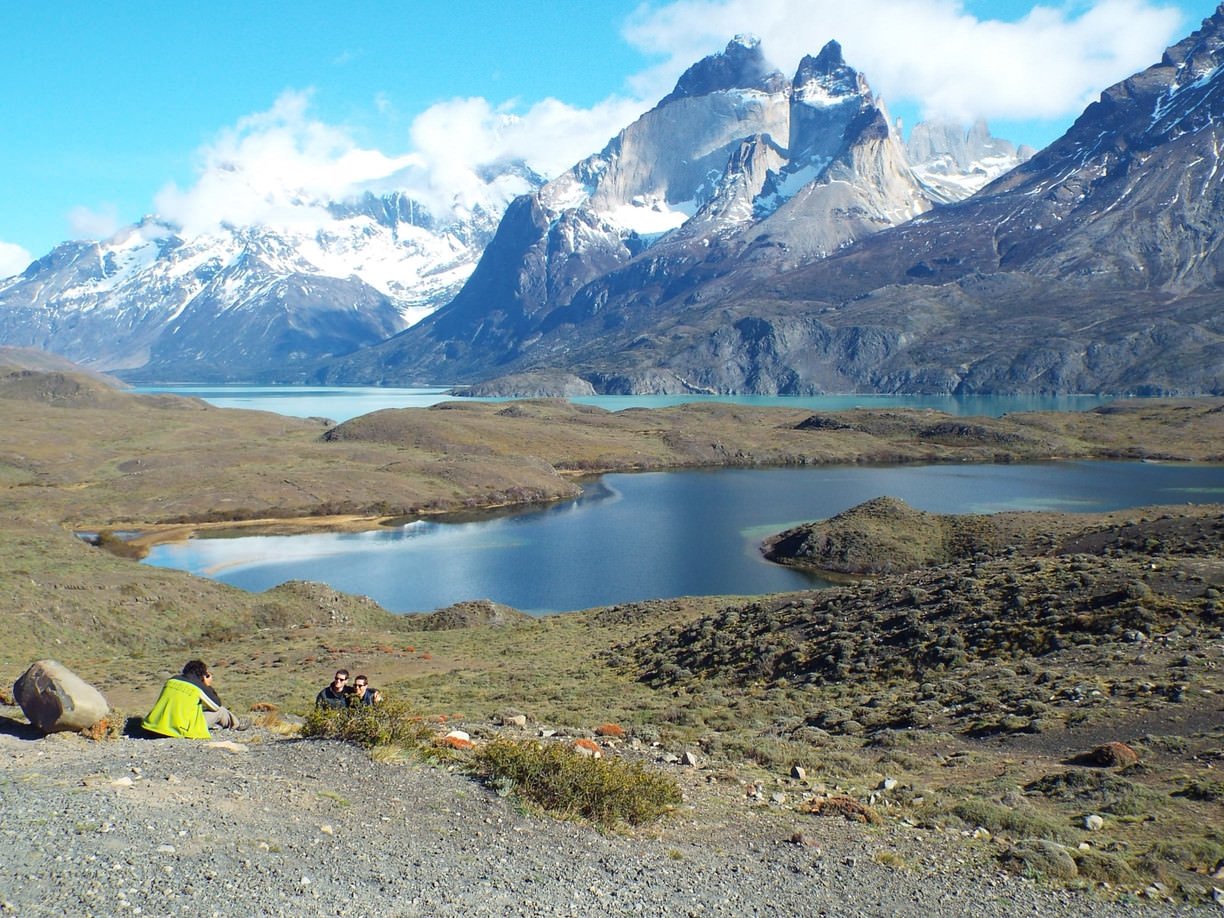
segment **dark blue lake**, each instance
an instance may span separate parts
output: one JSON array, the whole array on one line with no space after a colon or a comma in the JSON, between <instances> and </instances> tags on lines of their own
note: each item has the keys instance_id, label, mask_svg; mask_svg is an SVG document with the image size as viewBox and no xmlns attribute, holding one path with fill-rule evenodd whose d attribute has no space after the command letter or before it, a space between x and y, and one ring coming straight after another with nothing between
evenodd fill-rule
<instances>
[{"instance_id":1,"label":"dark blue lake","mask_svg":"<svg viewBox=\"0 0 1224 918\"><path fill-rule=\"evenodd\" d=\"M873 497L888 495L930 512L994 512L1004 510L1051 509L1086 512L1152 504L1224 502L1224 465L1079 462L1024 465L963 465L696 471L608 475L590 484L578 501L468 522L418 522L381 532L204 539L156 547L146 563L187 570L256 592L289 580L319 580L345 592L368 595L393 612L428 611L462 600L488 598L538 615L636 600L687 595L760 594L823 585L817 579L764 561L758 548L763 537L800 522L826 518Z\"/></svg>"}]
</instances>

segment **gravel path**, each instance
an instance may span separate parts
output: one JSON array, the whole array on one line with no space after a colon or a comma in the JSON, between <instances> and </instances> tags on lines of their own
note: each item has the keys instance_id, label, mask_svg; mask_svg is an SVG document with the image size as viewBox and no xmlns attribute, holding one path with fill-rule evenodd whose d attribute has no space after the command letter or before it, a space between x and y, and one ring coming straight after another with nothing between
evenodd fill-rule
<instances>
[{"instance_id":1,"label":"gravel path","mask_svg":"<svg viewBox=\"0 0 1224 918\"><path fill-rule=\"evenodd\" d=\"M36 916L168 915L217 916L638 915L1003 916L1221 915L1215 906L1179 912L1171 907L1103 903L998 871L931 832L866 826L746 801L741 788L721 785L695 770L677 768L690 804L660 825L631 837L527 814L464 776L437 767L374 763L363 750L342 743L285 739L263 730L218 734L219 743L137 739L91 742L70 734L37 739L13 720L0 718L0 913ZM900 855L906 867L883 866L875 860L882 850Z\"/></svg>"}]
</instances>

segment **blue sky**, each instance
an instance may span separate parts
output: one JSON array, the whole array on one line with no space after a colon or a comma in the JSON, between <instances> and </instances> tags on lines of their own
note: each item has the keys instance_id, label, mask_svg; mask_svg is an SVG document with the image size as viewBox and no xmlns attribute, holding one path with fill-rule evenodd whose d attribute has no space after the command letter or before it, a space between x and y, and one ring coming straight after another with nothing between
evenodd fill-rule
<instances>
[{"instance_id":1,"label":"blue sky","mask_svg":"<svg viewBox=\"0 0 1224 918\"><path fill-rule=\"evenodd\" d=\"M258 219L267 200L298 195L337 195L390 182L410 169L436 192L461 186L473 168L496 157L523 156L544 174L554 174L591 152L667 92L684 68L742 31L760 35L766 55L789 74L801 56L836 38L892 111L908 124L922 116L986 117L997 135L1039 146L1057 137L1102 88L1157 60L1164 47L1189 33L1216 8L1216 0L1107 0L1036 3L1007 0L655 0L651 2L380 2L376 0L182 4L136 0L113 4L8 0L0 5L0 73L6 129L0 148L0 277L15 272L65 238L102 238L147 213L160 213L186 226L224 219Z\"/></svg>"}]
</instances>

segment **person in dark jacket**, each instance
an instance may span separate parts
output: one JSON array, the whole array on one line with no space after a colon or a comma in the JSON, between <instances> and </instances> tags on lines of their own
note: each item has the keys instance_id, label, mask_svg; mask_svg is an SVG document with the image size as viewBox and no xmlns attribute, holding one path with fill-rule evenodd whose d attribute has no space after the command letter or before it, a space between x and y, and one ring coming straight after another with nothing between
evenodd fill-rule
<instances>
[{"instance_id":1,"label":"person in dark jacket","mask_svg":"<svg viewBox=\"0 0 1224 918\"><path fill-rule=\"evenodd\" d=\"M350 694L347 684L349 673L346 669L341 669L335 672L333 681L317 694L315 702L317 707L324 708L342 709L348 707Z\"/></svg>"},{"instance_id":2,"label":"person in dark jacket","mask_svg":"<svg viewBox=\"0 0 1224 918\"><path fill-rule=\"evenodd\" d=\"M353 686L348 697L350 705L372 705L382 700L381 693L369 685L367 676L360 674L355 677Z\"/></svg>"}]
</instances>

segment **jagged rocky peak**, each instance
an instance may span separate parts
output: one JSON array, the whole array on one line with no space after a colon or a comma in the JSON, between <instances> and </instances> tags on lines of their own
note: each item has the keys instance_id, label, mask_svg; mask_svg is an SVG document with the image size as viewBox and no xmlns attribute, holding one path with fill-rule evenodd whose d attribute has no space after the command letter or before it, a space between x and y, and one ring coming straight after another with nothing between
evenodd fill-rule
<instances>
[{"instance_id":1,"label":"jagged rocky peak","mask_svg":"<svg viewBox=\"0 0 1224 918\"><path fill-rule=\"evenodd\" d=\"M799 65L792 83L794 98L809 105L820 106L839 103L849 96L860 96L866 89L866 82L859 72L847 65L844 59L841 46L837 41L829 41L817 56L805 55Z\"/></svg>"},{"instance_id":2,"label":"jagged rocky peak","mask_svg":"<svg viewBox=\"0 0 1224 918\"><path fill-rule=\"evenodd\" d=\"M1204 19L1200 28L1182 41L1166 50L1162 60L1162 65L1178 67L1185 74L1197 79L1211 74L1219 68L1221 61L1221 52L1224 48L1224 3L1221 3L1213 15Z\"/></svg>"},{"instance_id":3,"label":"jagged rocky peak","mask_svg":"<svg viewBox=\"0 0 1224 918\"><path fill-rule=\"evenodd\" d=\"M946 120L921 121L913 127L905 144L906 152L914 172L932 199L940 203L948 203L963 199L1034 155L1035 151L1030 147L994 137L985 121L980 119L967 129L961 124Z\"/></svg>"},{"instance_id":4,"label":"jagged rocky peak","mask_svg":"<svg viewBox=\"0 0 1224 918\"><path fill-rule=\"evenodd\" d=\"M403 192L393 192L381 195L366 192L361 197L346 201L329 203L327 209L332 216L341 219L362 216L369 217L381 226L392 228L405 224L433 230L436 222L427 208Z\"/></svg>"},{"instance_id":5,"label":"jagged rocky peak","mask_svg":"<svg viewBox=\"0 0 1224 918\"><path fill-rule=\"evenodd\" d=\"M1173 68L1172 79L1156 103L1148 133L1167 139L1182 134L1199 130L1211 124L1219 110L1220 93L1224 92L1223 68L1224 60L1224 3L1213 15L1204 20L1200 29L1182 41L1166 50L1159 69Z\"/></svg>"},{"instance_id":6,"label":"jagged rocky peak","mask_svg":"<svg viewBox=\"0 0 1224 918\"><path fill-rule=\"evenodd\" d=\"M679 99L698 97L716 92L737 89L757 90L767 93L785 92L786 80L782 73L770 66L764 57L757 37L749 35L738 35L728 44L723 52L706 57L686 70L679 79L674 90L659 102L660 107Z\"/></svg>"},{"instance_id":7,"label":"jagged rocky peak","mask_svg":"<svg viewBox=\"0 0 1224 918\"><path fill-rule=\"evenodd\" d=\"M875 109L871 94L865 78L845 62L840 44L830 40L815 58L809 54L801 60L792 83L792 99L788 148L791 169L804 168L812 157L828 159L836 153L846 139L845 134L854 118Z\"/></svg>"}]
</instances>

